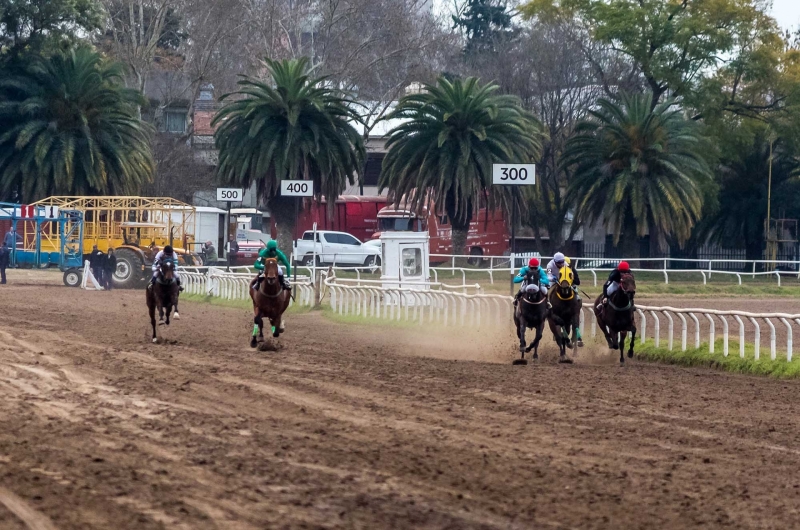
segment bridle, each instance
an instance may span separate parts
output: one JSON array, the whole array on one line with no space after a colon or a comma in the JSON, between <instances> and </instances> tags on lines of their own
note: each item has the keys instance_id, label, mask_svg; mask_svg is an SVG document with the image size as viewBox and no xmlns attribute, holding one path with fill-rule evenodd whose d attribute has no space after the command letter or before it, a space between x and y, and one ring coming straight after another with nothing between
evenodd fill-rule
<instances>
[{"instance_id":1,"label":"bridle","mask_svg":"<svg viewBox=\"0 0 800 530\"><path fill-rule=\"evenodd\" d=\"M633 304L633 300L629 290L625 289L623 284L624 280L626 280L625 276L633 277L630 273L626 273L623 277L620 282L620 286L617 292L624 294L627 300L627 305L623 307L619 307L614 304L611 295L608 299L608 303L610 307L616 311L620 312L624 311L628 311L632 308Z\"/></svg>"},{"instance_id":2,"label":"bridle","mask_svg":"<svg viewBox=\"0 0 800 530\"><path fill-rule=\"evenodd\" d=\"M263 288L259 287L259 294L267 298L276 298L282 295L283 291L282 285L281 287L279 283L278 284L279 289L278 292L274 294L270 294L265 292ZM277 259L269 257L265 259L265 267L264 272L266 272L266 265L269 263L274 263L277 269ZM260 283L265 284L267 279L266 274ZM277 280L277 276L275 279Z\"/></svg>"}]
</instances>

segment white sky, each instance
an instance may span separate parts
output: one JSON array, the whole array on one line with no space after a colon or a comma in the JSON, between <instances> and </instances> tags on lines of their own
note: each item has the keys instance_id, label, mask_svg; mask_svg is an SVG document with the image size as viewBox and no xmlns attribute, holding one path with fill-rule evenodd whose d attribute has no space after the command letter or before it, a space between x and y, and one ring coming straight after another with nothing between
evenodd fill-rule
<instances>
[{"instance_id":1,"label":"white sky","mask_svg":"<svg viewBox=\"0 0 800 530\"><path fill-rule=\"evenodd\" d=\"M772 13L779 23L784 29L796 29L800 23L800 0L773 0L773 6Z\"/></svg>"}]
</instances>

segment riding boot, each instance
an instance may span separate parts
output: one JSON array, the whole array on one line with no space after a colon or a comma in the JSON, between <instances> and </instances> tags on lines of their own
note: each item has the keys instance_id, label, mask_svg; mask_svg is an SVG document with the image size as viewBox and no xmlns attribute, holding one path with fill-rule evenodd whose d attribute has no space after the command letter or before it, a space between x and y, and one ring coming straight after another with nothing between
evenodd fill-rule
<instances>
[{"instance_id":1,"label":"riding boot","mask_svg":"<svg viewBox=\"0 0 800 530\"><path fill-rule=\"evenodd\" d=\"M281 277L281 281L283 289L289 291L291 290L291 286L287 278L285 277Z\"/></svg>"},{"instance_id":2,"label":"riding boot","mask_svg":"<svg viewBox=\"0 0 800 530\"><path fill-rule=\"evenodd\" d=\"M176 282L179 288L179 292L183 292L184 290L183 286L181 286L181 284L180 279L176 279Z\"/></svg>"},{"instance_id":3,"label":"riding boot","mask_svg":"<svg viewBox=\"0 0 800 530\"><path fill-rule=\"evenodd\" d=\"M516 307L520 298L522 295L522 291L518 291L515 295L513 302L513 305Z\"/></svg>"},{"instance_id":4,"label":"riding boot","mask_svg":"<svg viewBox=\"0 0 800 530\"><path fill-rule=\"evenodd\" d=\"M153 276L150 281L147 287L148 289L152 290L152 288L155 284L156 282L156 278L157 277Z\"/></svg>"}]
</instances>

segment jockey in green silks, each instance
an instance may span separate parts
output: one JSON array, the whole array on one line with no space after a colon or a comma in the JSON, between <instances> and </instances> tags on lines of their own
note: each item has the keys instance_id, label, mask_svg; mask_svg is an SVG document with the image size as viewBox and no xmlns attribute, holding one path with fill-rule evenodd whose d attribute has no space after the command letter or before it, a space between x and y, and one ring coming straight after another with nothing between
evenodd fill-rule
<instances>
[{"instance_id":1,"label":"jockey in green silks","mask_svg":"<svg viewBox=\"0 0 800 530\"><path fill-rule=\"evenodd\" d=\"M291 267L289 261L282 251L278 249L276 240L270 240L264 249L259 252L259 256L254 264L254 268L259 272L254 287L257 291L263 277L264 265L265 258L274 258L278 260L279 278L284 289L290 290L291 288L285 275L291 274ZM285 274L284 273L285 266Z\"/></svg>"}]
</instances>

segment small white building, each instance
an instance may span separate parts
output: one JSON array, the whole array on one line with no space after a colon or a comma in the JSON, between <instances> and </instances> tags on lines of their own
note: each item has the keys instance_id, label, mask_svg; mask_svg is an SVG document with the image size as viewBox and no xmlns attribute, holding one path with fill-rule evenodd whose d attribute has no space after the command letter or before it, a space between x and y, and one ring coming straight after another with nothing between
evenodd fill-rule
<instances>
[{"instance_id":1,"label":"small white building","mask_svg":"<svg viewBox=\"0 0 800 530\"><path fill-rule=\"evenodd\" d=\"M384 232L381 236L381 281L384 289L408 288L421 290L430 288L429 241L430 234L418 232Z\"/></svg>"}]
</instances>

